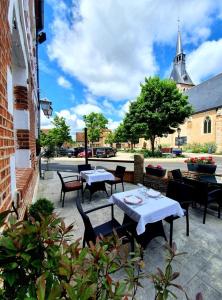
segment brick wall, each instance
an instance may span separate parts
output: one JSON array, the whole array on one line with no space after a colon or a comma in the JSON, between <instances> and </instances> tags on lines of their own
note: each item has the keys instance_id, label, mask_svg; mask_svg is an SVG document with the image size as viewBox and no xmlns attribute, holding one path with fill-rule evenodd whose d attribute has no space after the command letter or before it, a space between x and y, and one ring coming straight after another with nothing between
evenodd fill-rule
<instances>
[{"instance_id":1,"label":"brick wall","mask_svg":"<svg viewBox=\"0 0 222 300\"><path fill-rule=\"evenodd\" d=\"M1 0L0 3L0 68L0 211L7 209L11 203L11 197L10 184L11 180L10 175L10 156L14 151L13 117L8 111L7 92L7 67L11 67L11 44L10 31L8 21L8 8L9 0Z\"/></svg>"}]
</instances>

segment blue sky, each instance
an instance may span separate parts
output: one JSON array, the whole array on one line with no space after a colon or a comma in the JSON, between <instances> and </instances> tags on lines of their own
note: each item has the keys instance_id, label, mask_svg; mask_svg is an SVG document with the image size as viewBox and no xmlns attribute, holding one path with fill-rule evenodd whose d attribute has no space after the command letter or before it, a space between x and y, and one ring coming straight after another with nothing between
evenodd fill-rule
<instances>
[{"instance_id":1,"label":"blue sky","mask_svg":"<svg viewBox=\"0 0 222 300\"><path fill-rule=\"evenodd\" d=\"M222 72L222 0L154 0L142 0L138 1L130 0L46 0L44 16L45 20L45 31L47 35L47 41L39 46L40 90L41 98L47 98L53 102L53 113L65 117L66 121L70 126L72 134L84 127L81 115L93 112L102 112L109 121L109 128L115 129L121 121L127 111L129 103L139 95L141 82L147 77L157 75L162 78L169 77L175 52L178 24L177 20L180 19L180 27L184 52L186 53L187 69L193 82L197 84L217 74ZM49 128L51 119L47 119L42 115L42 127Z\"/></svg>"}]
</instances>

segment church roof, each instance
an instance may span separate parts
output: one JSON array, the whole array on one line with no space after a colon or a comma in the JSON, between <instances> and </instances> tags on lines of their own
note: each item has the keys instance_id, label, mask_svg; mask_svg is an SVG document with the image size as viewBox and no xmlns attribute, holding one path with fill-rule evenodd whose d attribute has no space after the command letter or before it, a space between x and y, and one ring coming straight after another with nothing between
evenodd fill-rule
<instances>
[{"instance_id":1,"label":"church roof","mask_svg":"<svg viewBox=\"0 0 222 300\"><path fill-rule=\"evenodd\" d=\"M193 85L193 83L191 79L186 70L185 66L186 65L182 63L180 64L174 64L173 69L170 76L170 79L174 80L177 83L192 85Z\"/></svg>"},{"instance_id":2,"label":"church roof","mask_svg":"<svg viewBox=\"0 0 222 300\"><path fill-rule=\"evenodd\" d=\"M213 109L220 107L222 107L222 73L221 73L216 76L198 85L191 88L184 93L184 94L188 96L188 99L190 103L193 107L195 113L200 112L201 112Z\"/></svg>"}]
</instances>

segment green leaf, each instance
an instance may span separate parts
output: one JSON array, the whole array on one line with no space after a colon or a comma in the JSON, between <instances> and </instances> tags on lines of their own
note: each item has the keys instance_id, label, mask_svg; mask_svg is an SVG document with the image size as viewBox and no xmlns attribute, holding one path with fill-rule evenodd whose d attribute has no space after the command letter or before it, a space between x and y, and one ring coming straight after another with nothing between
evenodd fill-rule
<instances>
[{"instance_id":1,"label":"green leaf","mask_svg":"<svg viewBox=\"0 0 222 300\"><path fill-rule=\"evenodd\" d=\"M16 279L16 274L12 272L8 272L5 278L5 280L10 284L8 285L13 286L14 283Z\"/></svg>"},{"instance_id":2,"label":"green leaf","mask_svg":"<svg viewBox=\"0 0 222 300\"><path fill-rule=\"evenodd\" d=\"M45 300L46 283L46 281L45 274L41 275L37 280L36 282L37 288L37 292L36 290L38 300Z\"/></svg>"},{"instance_id":3,"label":"green leaf","mask_svg":"<svg viewBox=\"0 0 222 300\"><path fill-rule=\"evenodd\" d=\"M59 296L59 300L61 295L62 290L61 285L57 283L54 283L49 295L47 299L48 300L54 300L58 298Z\"/></svg>"}]
</instances>

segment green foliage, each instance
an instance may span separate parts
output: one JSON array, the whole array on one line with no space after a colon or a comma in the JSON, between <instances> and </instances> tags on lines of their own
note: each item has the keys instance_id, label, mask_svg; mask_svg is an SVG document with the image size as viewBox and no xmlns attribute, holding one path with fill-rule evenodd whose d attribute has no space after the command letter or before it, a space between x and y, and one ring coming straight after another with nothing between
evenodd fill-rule
<instances>
[{"instance_id":1,"label":"green foliage","mask_svg":"<svg viewBox=\"0 0 222 300\"><path fill-rule=\"evenodd\" d=\"M2 300L57 300L69 300L86 299L108 300L135 299L136 294L138 287L142 287L140 280L151 279L156 290L156 295L155 299L162 300L167 300L169 295L173 295L171 287L177 288L183 291L183 288L173 282L180 274L172 271L172 260L178 255L174 245L173 249L168 248L169 254L167 260L167 264L164 271L158 268L156 274L146 274L142 272L144 264L141 258L141 251L138 247L135 254L131 253L130 259L128 251L122 243L115 232L108 238L102 238L98 239L95 245L91 244L88 248L80 248L80 240L70 242L73 225L66 227L63 220L54 214L42 218L40 222L32 218L15 223L14 221L8 224L0 239L0 276L3 280L3 284L0 288L0 295ZM6 217L6 213L0 214L1 226L2 226ZM202 299L200 293L197 299Z\"/></svg>"},{"instance_id":2,"label":"green foliage","mask_svg":"<svg viewBox=\"0 0 222 300\"><path fill-rule=\"evenodd\" d=\"M211 142L207 143L203 143L205 144L198 143L194 143L188 144L183 146L183 150L184 152L197 153L215 153L217 148L215 143L214 142Z\"/></svg>"},{"instance_id":3,"label":"green foliage","mask_svg":"<svg viewBox=\"0 0 222 300\"><path fill-rule=\"evenodd\" d=\"M64 118L63 117L55 116L52 122L52 123L54 127L53 128L49 130L47 134L41 131L40 136L40 140L41 146L49 148L49 147L53 148L58 147L60 148L65 142L72 142L72 139L70 133L70 128L66 123Z\"/></svg>"},{"instance_id":4,"label":"green foliage","mask_svg":"<svg viewBox=\"0 0 222 300\"><path fill-rule=\"evenodd\" d=\"M101 133L101 130L107 128L108 121L104 116L102 113L95 113L93 112L88 115L84 115L83 118L84 121L88 130L88 138L91 143L98 141Z\"/></svg>"},{"instance_id":5,"label":"green foliage","mask_svg":"<svg viewBox=\"0 0 222 300\"><path fill-rule=\"evenodd\" d=\"M140 95L135 102L132 102L124 120L125 127L130 131L130 134L136 138L143 137L150 140L152 152L154 149L155 141L156 137L161 137L165 134L172 134L178 126L183 123L186 117L189 117L192 112L192 108L190 104L188 104L187 97L180 92L173 81L168 79L162 80L159 77L149 78L150 79L145 78L145 83L141 85L141 91Z\"/></svg>"},{"instance_id":6,"label":"green foliage","mask_svg":"<svg viewBox=\"0 0 222 300\"><path fill-rule=\"evenodd\" d=\"M110 132L107 136L105 140L105 143L108 144L112 145L114 143L115 137L114 133Z\"/></svg>"},{"instance_id":7,"label":"green foliage","mask_svg":"<svg viewBox=\"0 0 222 300\"><path fill-rule=\"evenodd\" d=\"M114 132L114 142L119 143L128 141L127 140L127 136L123 123L120 123L119 125Z\"/></svg>"},{"instance_id":8,"label":"green foliage","mask_svg":"<svg viewBox=\"0 0 222 300\"><path fill-rule=\"evenodd\" d=\"M30 216L34 218L37 221L41 221L41 216L44 217L46 217L52 214L54 210L54 206L52 202L47 199L43 198L40 198L34 203L30 206L29 211Z\"/></svg>"},{"instance_id":9,"label":"green foliage","mask_svg":"<svg viewBox=\"0 0 222 300\"><path fill-rule=\"evenodd\" d=\"M188 299L187 295L185 291L182 286L174 283L174 280L180 276L179 272L173 272L172 265L173 260L178 256L186 253L176 253L176 246L174 242L172 248L172 250L168 245L167 248L168 252L167 259L166 258L167 263L164 270L157 268L157 273L155 274L150 274L149 277L153 283L155 288L156 292L155 300L167 300L170 296L174 298L174 299L178 299L177 298L174 292L172 292L171 288L173 287L180 290L184 292L187 299Z\"/></svg>"}]
</instances>

